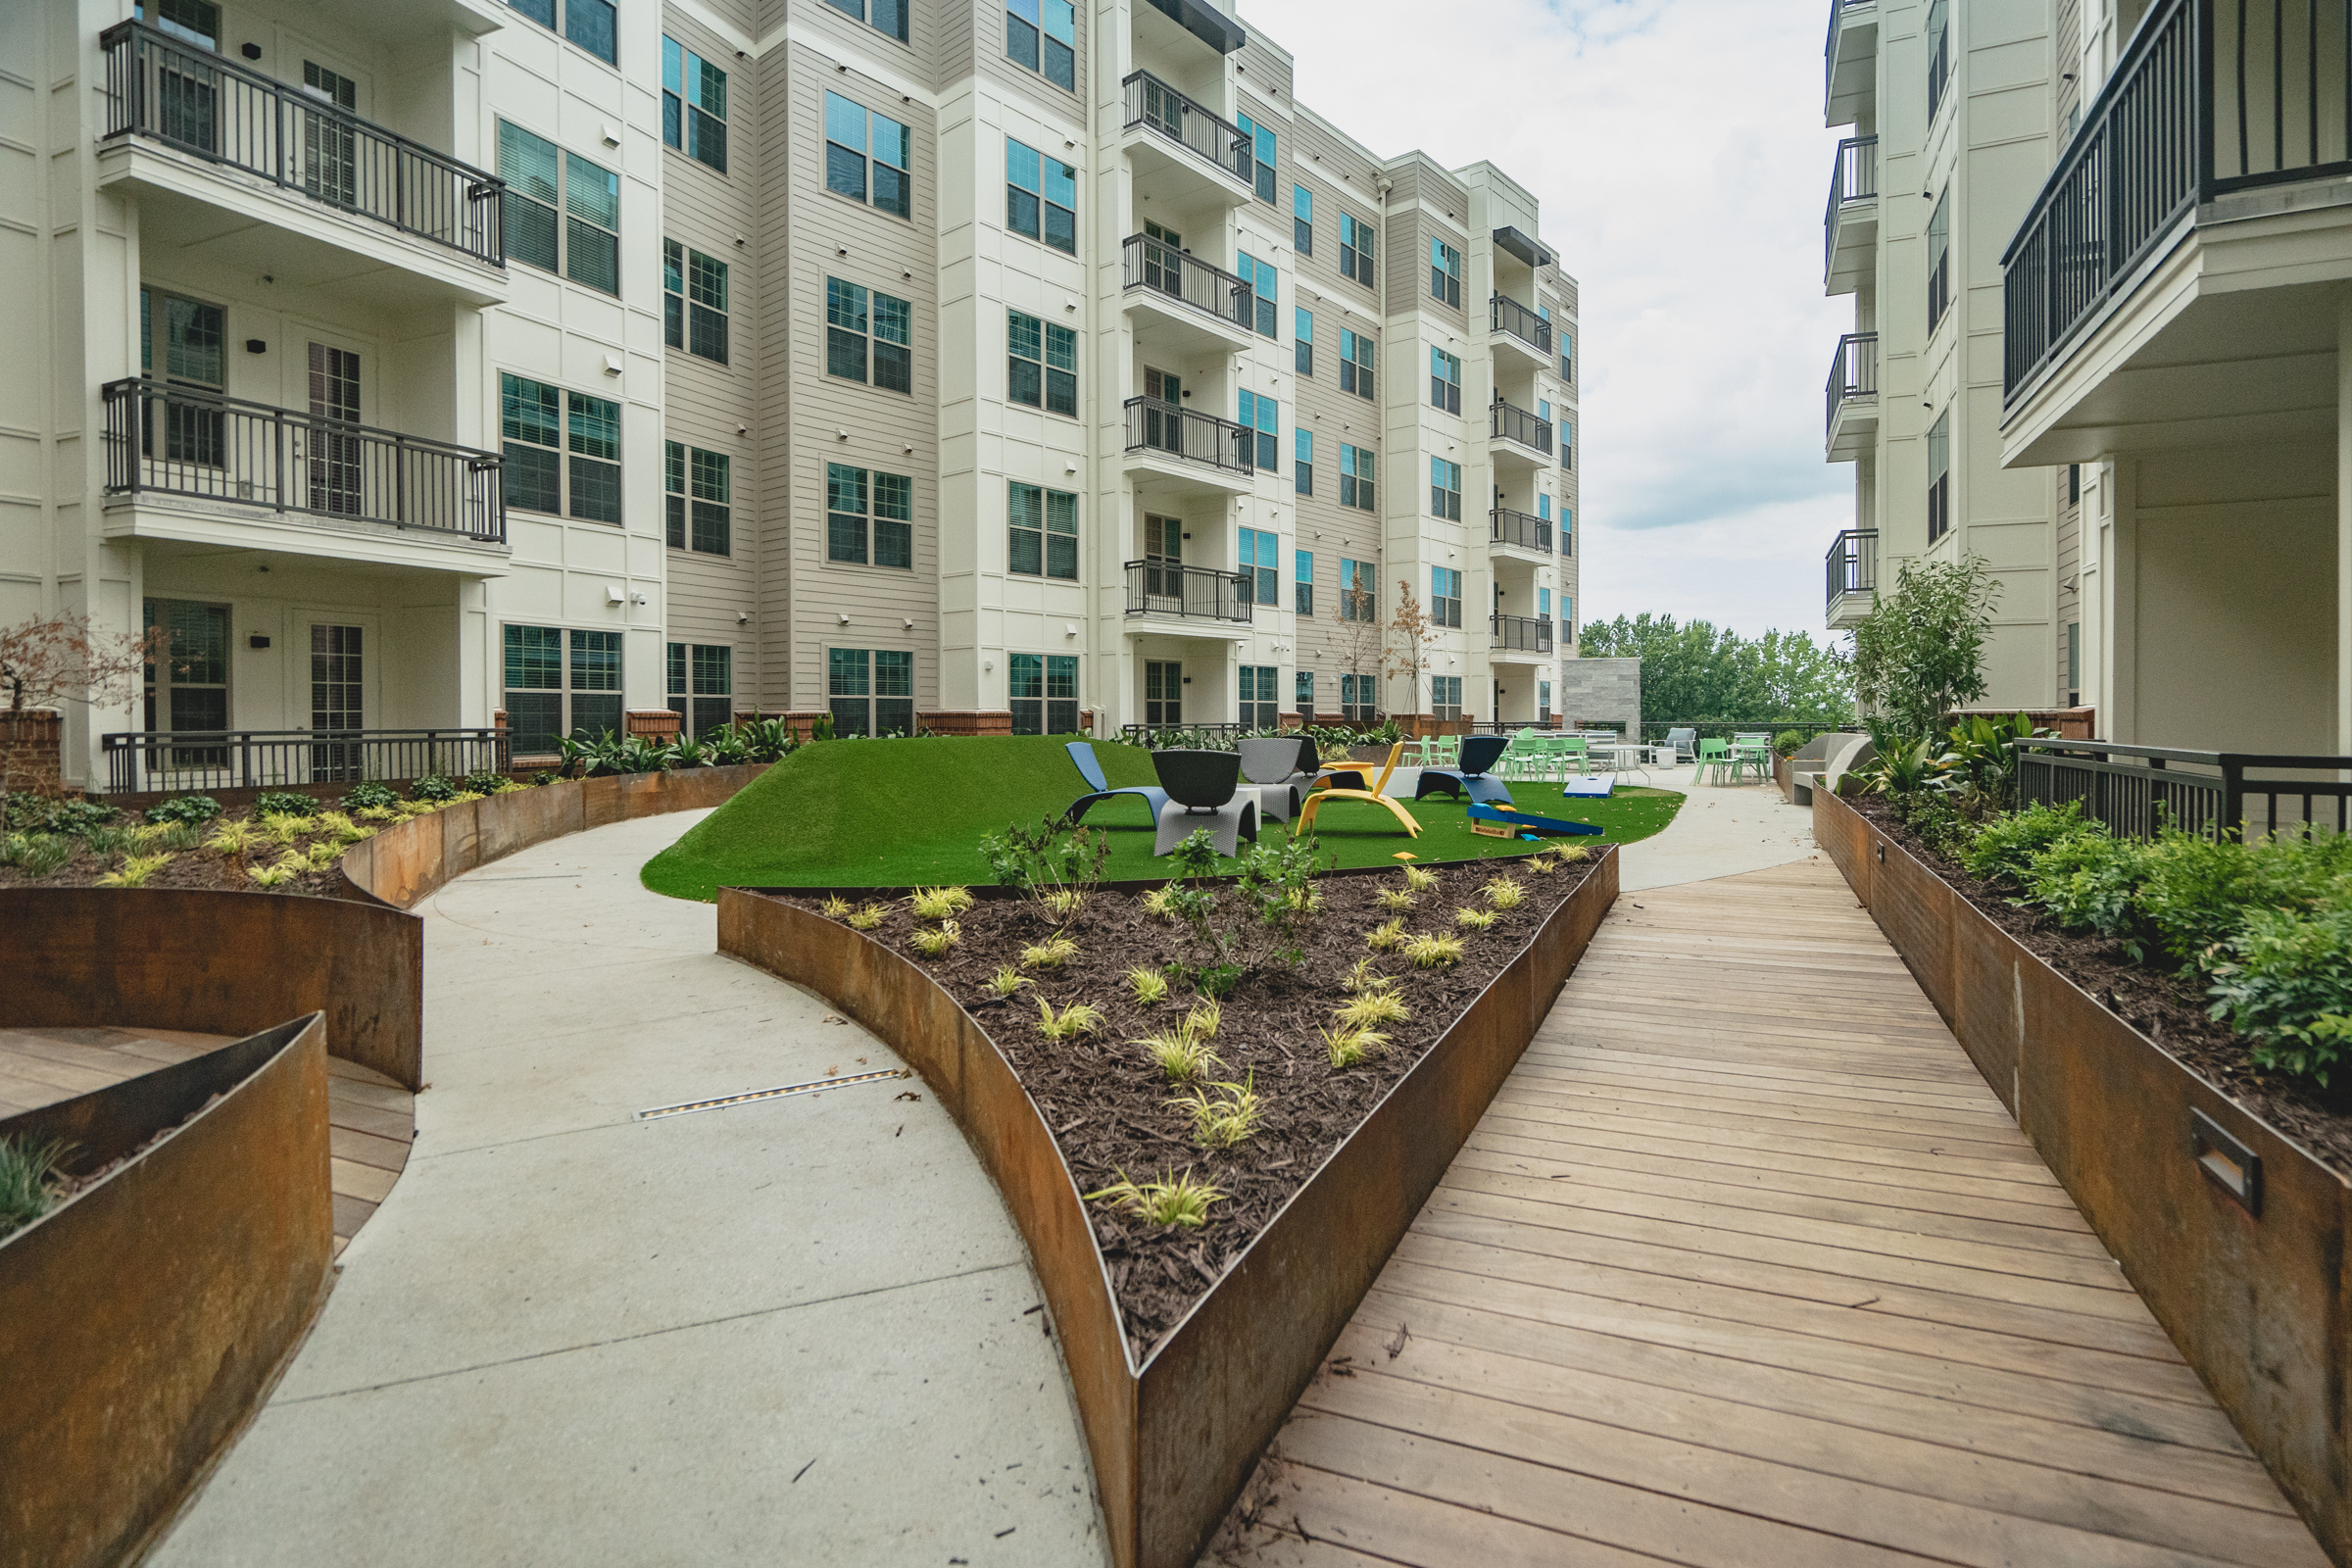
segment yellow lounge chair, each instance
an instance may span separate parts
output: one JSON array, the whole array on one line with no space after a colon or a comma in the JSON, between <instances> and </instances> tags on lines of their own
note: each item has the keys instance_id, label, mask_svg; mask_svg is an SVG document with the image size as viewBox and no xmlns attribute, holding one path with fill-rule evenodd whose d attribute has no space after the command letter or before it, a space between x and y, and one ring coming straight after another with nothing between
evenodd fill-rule
<instances>
[{"instance_id":1,"label":"yellow lounge chair","mask_svg":"<svg viewBox=\"0 0 2352 1568\"><path fill-rule=\"evenodd\" d=\"M1397 764L1404 746L1400 742L1393 746L1375 783L1368 790L1325 787L1309 793L1305 798L1293 830L1294 836L1302 836L1312 831L1315 816L1322 803L1338 800L1365 801L1384 807L1395 815L1410 836L1417 838L1421 830L1420 824L1401 805L1385 794L1385 787ZM1329 772L1343 769L1325 769Z\"/></svg>"}]
</instances>

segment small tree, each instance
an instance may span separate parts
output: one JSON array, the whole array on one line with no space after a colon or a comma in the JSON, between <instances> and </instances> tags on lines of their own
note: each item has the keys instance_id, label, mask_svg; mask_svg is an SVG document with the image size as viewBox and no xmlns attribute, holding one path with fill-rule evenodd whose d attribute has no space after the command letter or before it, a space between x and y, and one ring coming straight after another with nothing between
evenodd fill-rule
<instances>
[{"instance_id":1,"label":"small tree","mask_svg":"<svg viewBox=\"0 0 2352 1568\"><path fill-rule=\"evenodd\" d=\"M1359 682L1382 673L1384 630L1380 622L1376 595L1367 588L1344 589L1341 594L1342 635L1339 656L1346 673L1358 677Z\"/></svg>"},{"instance_id":2,"label":"small tree","mask_svg":"<svg viewBox=\"0 0 2352 1568\"><path fill-rule=\"evenodd\" d=\"M168 657L170 634L158 627L138 635L94 630L86 615L37 617L0 630L0 697L5 697L8 742L14 743L18 720L27 710L61 708L67 703L104 707L127 702L140 686L146 665ZM0 751L0 823L6 820L13 746Z\"/></svg>"},{"instance_id":3,"label":"small tree","mask_svg":"<svg viewBox=\"0 0 2352 1568\"><path fill-rule=\"evenodd\" d=\"M1857 697L1899 737L1915 740L1936 734L1949 710L1983 696L1986 688L1984 647L2001 586L1983 558L1968 556L1956 562L1907 562L1901 567L1894 592L1883 598L1855 629L1853 662Z\"/></svg>"},{"instance_id":4,"label":"small tree","mask_svg":"<svg viewBox=\"0 0 2352 1568\"><path fill-rule=\"evenodd\" d=\"M1399 598L1388 625L1390 636L1384 656L1384 669L1391 675L1406 678L1412 695L1409 711L1416 714L1421 711L1423 671L1429 666L1431 651L1440 639L1442 629L1413 596L1408 581L1398 579Z\"/></svg>"}]
</instances>

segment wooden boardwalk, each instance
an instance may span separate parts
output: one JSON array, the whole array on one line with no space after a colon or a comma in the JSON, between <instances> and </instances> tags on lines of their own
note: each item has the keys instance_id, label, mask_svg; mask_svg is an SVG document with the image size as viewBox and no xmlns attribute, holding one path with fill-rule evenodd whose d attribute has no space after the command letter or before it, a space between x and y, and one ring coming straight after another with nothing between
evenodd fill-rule
<instances>
[{"instance_id":1,"label":"wooden boardwalk","mask_svg":"<svg viewBox=\"0 0 2352 1568\"><path fill-rule=\"evenodd\" d=\"M228 1043L230 1037L143 1028L85 1028L0 1029L0 1118L125 1080ZM327 1061L333 1201L336 1256L384 1199L405 1165L414 1136L414 1096L392 1080L364 1067L330 1056Z\"/></svg>"},{"instance_id":2,"label":"wooden boardwalk","mask_svg":"<svg viewBox=\"0 0 2352 1568\"><path fill-rule=\"evenodd\" d=\"M2325 1564L2325 1557L1963 1054L1826 856L1770 870L1621 896L1540 1034L1399 1247L1204 1561L1242 1563L1840 1565L1926 1562L1983 1565Z\"/></svg>"}]
</instances>

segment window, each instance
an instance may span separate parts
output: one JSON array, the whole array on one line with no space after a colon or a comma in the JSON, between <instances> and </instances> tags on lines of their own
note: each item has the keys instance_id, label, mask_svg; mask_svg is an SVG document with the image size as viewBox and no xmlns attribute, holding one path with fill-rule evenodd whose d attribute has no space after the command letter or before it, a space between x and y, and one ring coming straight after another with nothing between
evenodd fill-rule
<instances>
[{"instance_id":1,"label":"window","mask_svg":"<svg viewBox=\"0 0 2352 1568\"><path fill-rule=\"evenodd\" d=\"M911 304L876 291L870 294L864 286L831 277L827 278L827 375L866 383L871 361L871 383L882 390L911 392Z\"/></svg>"},{"instance_id":2,"label":"window","mask_svg":"<svg viewBox=\"0 0 2352 1568\"><path fill-rule=\"evenodd\" d=\"M690 645L672 642L665 645L666 707L681 716L685 733L698 739L732 723L731 647L723 645Z\"/></svg>"},{"instance_id":3,"label":"window","mask_svg":"<svg viewBox=\"0 0 2352 1568\"><path fill-rule=\"evenodd\" d=\"M1928 490L1928 540L1932 546L1950 528L1949 412L1948 408L1936 419L1928 433L1929 485Z\"/></svg>"},{"instance_id":4,"label":"window","mask_svg":"<svg viewBox=\"0 0 2352 1568\"><path fill-rule=\"evenodd\" d=\"M1374 399L1375 348L1372 338L1344 327L1341 334L1341 354L1340 374L1342 391L1353 393L1367 399Z\"/></svg>"},{"instance_id":5,"label":"window","mask_svg":"<svg viewBox=\"0 0 2352 1568\"><path fill-rule=\"evenodd\" d=\"M1461 408L1461 362L1458 357L1433 347L1431 353L1430 404L1434 408L1458 416Z\"/></svg>"},{"instance_id":6,"label":"window","mask_svg":"<svg viewBox=\"0 0 2352 1568\"><path fill-rule=\"evenodd\" d=\"M1071 0L1007 0L1005 54L1011 61L1041 74L1063 90L1074 91L1075 11Z\"/></svg>"},{"instance_id":7,"label":"window","mask_svg":"<svg viewBox=\"0 0 2352 1568\"><path fill-rule=\"evenodd\" d=\"M558 182L559 150L555 144L506 121L499 123L498 174L507 184L503 220L508 255L512 259L612 294L618 294L618 175L570 152L561 153L562 184ZM559 198L564 221L558 222Z\"/></svg>"},{"instance_id":8,"label":"window","mask_svg":"<svg viewBox=\"0 0 2352 1568\"><path fill-rule=\"evenodd\" d=\"M1068 253L1075 255L1075 210L1077 172L1074 166L1044 155L1010 137L1006 138L1006 225L1011 231Z\"/></svg>"},{"instance_id":9,"label":"window","mask_svg":"<svg viewBox=\"0 0 2352 1568\"><path fill-rule=\"evenodd\" d=\"M1294 706L1301 723L1311 723L1316 710L1315 698L1315 677L1313 671L1301 669L1296 672L1294 680Z\"/></svg>"},{"instance_id":10,"label":"window","mask_svg":"<svg viewBox=\"0 0 2352 1568\"><path fill-rule=\"evenodd\" d=\"M664 239L664 343L720 364L728 364L728 265Z\"/></svg>"},{"instance_id":11,"label":"window","mask_svg":"<svg viewBox=\"0 0 2352 1568\"><path fill-rule=\"evenodd\" d=\"M1948 78L1949 59L1949 22L1947 0L1934 0L1929 9L1926 26L1929 52L1927 81L1928 120L1933 122L1939 107Z\"/></svg>"},{"instance_id":12,"label":"window","mask_svg":"<svg viewBox=\"0 0 2352 1568\"><path fill-rule=\"evenodd\" d=\"M1563 504L1561 508L1559 532L1558 536L1560 553L1566 555L1573 554L1573 540L1574 516L1573 508Z\"/></svg>"},{"instance_id":13,"label":"window","mask_svg":"<svg viewBox=\"0 0 2352 1568\"><path fill-rule=\"evenodd\" d=\"M153 377L160 357L169 382L217 390L224 389L225 316L222 307L141 288L141 369ZM222 466L228 453L224 411L196 404L170 404L163 409L164 454L170 461ZM154 456L155 431L144 422L141 431L142 454ZM158 320L157 301L163 305Z\"/></svg>"},{"instance_id":14,"label":"window","mask_svg":"<svg viewBox=\"0 0 2352 1568\"><path fill-rule=\"evenodd\" d=\"M554 755L562 738L596 739L622 727L621 633L510 624L504 627L504 688L512 750L517 756Z\"/></svg>"},{"instance_id":15,"label":"window","mask_svg":"<svg viewBox=\"0 0 2352 1568\"><path fill-rule=\"evenodd\" d=\"M1549 521L1552 515L1552 499L1548 493L1537 495L1537 514L1540 519Z\"/></svg>"},{"instance_id":16,"label":"window","mask_svg":"<svg viewBox=\"0 0 2352 1568\"><path fill-rule=\"evenodd\" d=\"M1375 238L1372 224L1343 211L1340 220L1342 272L1369 288L1374 286Z\"/></svg>"},{"instance_id":17,"label":"window","mask_svg":"<svg viewBox=\"0 0 2352 1568\"><path fill-rule=\"evenodd\" d=\"M1563 381L1573 383L1574 377L1574 329L1560 326L1557 330L1560 349L1560 376Z\"/></svg>"},{"instance_id":18,"label":"window","mask_svg":"<svg viewBox=\"0 0 2352 1568\"><path fill-rule=\"evenodd\" d=\"M1462 575L1459 569L1432 566L1432 600L1430 618L1435 625L1457 628L1462 625Z\"/></svg>"},{"instance_id":19,"label":"window","mask_svg":"<svg viewBox=\"0 0 2352 1568\"><path fill-rule=\"evenodd\" d=\"M1008 570L1017 574L1038 575L1073 581L1078 578L1077 497L1073 494L1048 490L1036 485L1013 482L1008 485Z\"/></svg>"},{"instance_id":20,"label":"window","mask_svg":"<svg viewBox=\"0 0 2352 1568\"><path fill-rule=\"evenodd\" d=\"M1539 614L1539 618L1547 622L1550 618L1552 594L1549 588L1539 588L1537 592Z\"/></svg>"},{"instance_id":21,"label":"window","mask_svg":"<svg viewBox=\"0 0 2352 1568\"><path fill-rule=\"evenodd\" d=\"M1343 673L1341 677L1342 718L1347 722L1370 723L1377 719L1376 676L1366 674Z\"/></svg>"},{"instance_id":22,"label":"window","mask_svg":"<svg viewBox=\"0 0 2352 1568\"><path fill-rule=\"evenodd\" d=\"M152 21L159 30L204 49L217 51L220 28L220 9L208 0L158 0L152 4L133 4L134 18Z\"/></svg>"},{"instance_id":23,"label":"window","mask_svg":"<svg viewBox=\"0 0 2352 1568\"><path fill-rule=\"evenodd\" d=\"M1341 506L1375 511L1374 455L1371 450L1343 443L1341 447Z\"/></svg>"},{"instance_id":24,"label":"window","mask_svg":"<svg viewBox=\"0 0 2352 1568\"><path fill-rule=\"evenodd\" d=\"M1949 300L1949 254L1948 188L1937 200L1930 220L1927 232L1928 252L1927 302L1929 329L1933 332L1946 310Z\"/></svg>"},{"instance_id":25,"label":"window","mask_svg":"<svg viewBox=\"0 0 2352 1568\"><path fill-rule=\"evenodd\" d=\"M548 384L501 373L501 422L507 502L522 509L610 523L621 522L618 402L561 390Z\"/></svg>"},{"instance_id":26,"label":"window","mask_svg":"<svg viewBox=\"0 0 2352 1568\"><path fill-rule=\"evenodd\" d=\"M1558 448L1562 466L1566 468L1574 468L1575 432L1573 420L1563 418L1559 425L1559 435Z\"/></svg>"},{"instance_id":27,"label":"window","mask_svg":"<svg viewBox=\"0 0 2352 1568\"><path fill-rule=\"evenodd\" d=\"M827 0L828 4L857 20L869 22L872 26L903 43L908 42L908 0L870 0L870 13L867 0Z\"/></svg>"},{"instance_id":28,"label":"window","mask_svg":"<svg viewBox=\"0 0 2352 1568\"><path fill-rule=\"evenodd\" d=\"M1377 618L1377 597L1376 568L1373 563L1343 559L1341 563L1340 589L1340 618L1345 621L1372 622Z\"/></svg>"},{"instance_id":29,"label":"window","mask_svg":"<svg viewBox=\"0 0 2352 1568\"><path fill-rule=\"evenodd\" d=\"M1294 608L1297 614L1310 617L1313 613L1314 590L1314 557L1312 551L1294 551ZM1311 710L1311 702L1305 706Z\"/></svg>"},{"instance_id":30,"label":"window","mask_svg":"<svg viewBox=\"0 0 2352 1568\"><path fill-rule=\"evenodd\" d=\"M1176 726L1182 723L1181 686L1184 680L1181 663L1174 662L1147 661L1146 665L1146 723L1152 727Z\"/></svg>"},{"instance_id":31,"label":"window","mask_svg":"<svg viewBox=\"0 0 2352 1568\"><path fill-rule=\"evenodd\" d=\"M1278 607L1279 537L1276 533L1244 527L1239 529L1238 548L1242 602Z\"/></svg>"},{"instance_id":32,"label":"window","mask_svg":"<svg viewBox=\"0 0 2352 1568\"><path fill-rule=\"evenodd\" d=\"M1007 400L1074 417L1078 415L1076 378L1077 333L1072 329L1018 312L1008 312L1008 352Z\"/></svg>"},{"instance_id":33,"label":"window","mask_svg":"<svg viewBox=\"0 0 2352 1568\"><path fill-rule=\"evenodd\" d=\"M1279 473L1279 403L1273 399L1243 390L1239 394L1239 421L1245 429L1255 431L1254 467L1260 471Z\"/></svg>"},{"instance_id":34,"label":"window","mask_svg":"<svg viewBox=\"0 0 2352 1568\"><path fill-rule=\"evenodd\" d=\"M1009 656L1009 705L1012 715L1012 734L1020 735L1072 733L1078 731L1077 656L1045 656L1015 653Z\"/></svg>"},{"instance_id":35,"label":"window","mask_svg":"<svg viewBox=\"0 0 2352 1568\"><path fill-rule=\"evenodd\" d=\"M1564 638L1573 643L1575 618L1573 609L1573 596L1563 592L1561 599L1561 631Z\"/></svg>"},{"instance_id":36,"label":"window","mask_svg":"<svg viewBox=\"0 0 2352 1568\"><path fill-rule=\"evenodd\" d=\"M616 8L612 0L509 0L514 9L552 30L558 28L557 10L560 2L564 13L561 30L565 38L608 64L617 64L615 20Z\"/></svg>"},{"instance_id":37,"label":"window","mask_svg":"<svg viewBox=\"0 0 2352 1568\"><path fill-rule=\"evenodd\" d=\"M1238 722L1246 728L1273 729L1279 726L1278 666L1239 665L1239 686Z\"/></svg>"},{"instance_id":38,"label":"window","mask_svg":"<svg viewBox=\"0 0 2352 1568\"><path fill-rule=\"evenodd\" d=\"M229 726L228 694L230 614L229 606L148 599L143 602L144 625L166 627L171 640L167 659L146 665L145 729L182 732L223 731ZM172 766L219 765L227 761L224 751L174 748L171 754Z\"/></svg>"},{"instance_id":39,"label":"window","mask_svg":"<svg viewBox=\"0 0 2352 1568\"><path fill-rule=\"evenodd\" d=\"M1431 296L1458 310L1461 304L1462 259L1459 250L1433 236L1431 243Z\"/></svg>"},{"instance_id":40,"label":"window","mask_svg":"<svg viewBox=\"0 0 2352 1568\"><path fill-rule=\"evenodd\" d=\"M906 735L914 733L912 694L912 653L904 651L828 648L828 703L837 736Z\"/></svg>"},{"instance_id":41,"label":"window","mask_svg":"<svg viewBox=\"0 0 2352 1568\"><path fill-rule=\"evenodd\" d=\"M687 448L680 442L664 441L665 540L668 549L685 549L687 540Z\"/></svg>"},{"instance_id":42,"label":"window","mask_svg":"<svg viewBox=\"0 0 2352 1568\"><path fill-rule=\"evenodd\" d=\"M1295 490L1298 495L1311 497L1313 493L1314 438L1312 431L1298 427L1295 432Z\"/></svg>"},{"instance_id":43,"label":"window","mask_svg":"<svg viewBox=\"0 0 2352 1568\"><path fill-rule=\"evenodd\" d=\"M1461 505L1462 468L1459 464L1434 457L1431 461L1431 481L1430 514L1433 517L1460 521Z\"/></svg>"},{"instance_id":44,"label":"window","mask_svg":"<svg viewBox=\"0 0 2352 1568\"><path fill-rule=\"evenodd\" d=\"M1277 270L1270 264L1253 259L1249 253L1237 251L1236 273L1252 288L1255 302L1255 330L1261 335L1278 339L1276 316L1278 306L1279 278Z\"/></svg>"},{"instance_id":45,"label":"window","mask_svg":"<svg viewBox=\"0 0 2352 1568\"><path fill-rule=\"evenodd\" d=\"M1276 134L1271 127L1257 124L1247 114L1237 114L1235 118L1237 128L1252 139L1255 161L1255 194L1259 200L1272 204L1276 201L1275 171L1277 148Z\"/></svg>"},{"instance_id":46,"label":"window","mask_svg":"<svg viewBox=\"0 0 2352 1568\"><path fill-rule=\"evenodd\" d=\"M724 556L731 554L731 460L727 455L688 448L684 443L665 441L665 535L667 547Z\"/></svg>"},{"instance_id":47,"label":"window","mask_svg":"<svg viewBox=\"0 0 2352 1568\"><path fill-rule=\"evenodd\" d=\"M907 477L835 464L827 464L827 556L832 562L911 568L911 480Z\"/></svg>"},{"instance_id":48,"label":"window","mask_svg":"<svg viewBox=\"0 0 2352 1568\"><path fill-rule=\"evenodd\" d=\"M2069 706L2078 706L2080 702L2081 672L2081 628L2079 622L2069 622L2066 629L2066 666L2067 702Z\"/></svg>"},{"instance_id":49,"label":"window","mask_svg":"<svg viewBox=\"0 0 2352 1568\"><path fill-rule=\"evenodd\" d=\"M1298 374L1309 376L1313 375L1313 342L1314 315L1306 308L1296 308L1295 313L1295 368Z\"/></svg>"},{"instance_id":50,"label":"window","mask_svg":"<svg viewBox=\"0 0 2352 1568\"><path fill-rule=\"evenodd\" d=\"M663 89L662 100L664 142L723 174L727 170L726 116L726 74L666 35L662 39Z\"/></svg>"},{"instance_id":51,"label":"window","mask_svg":"<svg viewBox=\"0 0 2352 1568\"><path fill-rule=\"evenodd\" d=\"M906 220L911 210L910 136L907 126L828 90L824 96L827 189Z\"/></svg>"},{"instance_id":52,"label":"window","mask_svg":"<svg viewBox=\"0 0 2352 1568\"><path fill-rule=\"evenodd\" d=\"M1303 186L1294 185L1294 246L1300 256L1311 256L1313 251L1313 194Z\"/></svg>"},{"instance_id":53,"label":"window","mask_svg":"<svg viewBox=\"0 0 2352 1568\"><path fill-rule=\"evenodd\" d=\"M2070 464L2067 468L2066 489L2066 504L2070 506L2078 506L2081 500L2081 464Z\"/></svg>"},{"instance_id":54,"label":"window","mask_svg":"<svg viewBox=\"0 0 2352 1568\"><path fill-rule=\"evenodd\" d=\"M1461 703L1461 676L1433 675L1431 679L1432 693L1432 717L1441 720L1457 720L1462 717Z\"/></svg>"}]
</instances>

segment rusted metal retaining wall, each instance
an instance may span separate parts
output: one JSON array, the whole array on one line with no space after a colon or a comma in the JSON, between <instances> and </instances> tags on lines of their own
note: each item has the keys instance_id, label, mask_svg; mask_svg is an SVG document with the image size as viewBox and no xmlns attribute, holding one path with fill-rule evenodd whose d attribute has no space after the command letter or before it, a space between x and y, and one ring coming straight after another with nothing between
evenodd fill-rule
<instances>
[{"instance_id":1,"label":"rusted metal retaining wall","mask_svg":"<svg viewBox=\"0 0 2352 1568\"><path fill-rule=\"evenodd\" d=\"M2016 942L1928 867L1837 797L1816 791L1813 830L1969 1054L2123 1267L2127 1276L2337 1563L2352 1562L2352 1467L2346 1451L2352 1408L2352 1280L2345 1246L2352 1183L2227 1097Z\"/></svg>"},{"instance_id":2,"label":"rusted metal retaining wall","mask_svg":"<svg viewBox=\"0 0 2352 1568\"><path fill-rule=\"evenodd\" d=\"M0 1246L0 1568L103 1568L135 1555L237 1431L303 1335L328 1285L332 1241L324 1018L315 1013L212 1053L0 1122L0 1138L68 1139L77 1147L69 1168L86 1172L127 1155L128 1161ZM160 1142L140 1150L157 1132L177 1127Z\"/></svg>"},{"instance_id":3,"label":"rusted metal retaining wall","mask_svg":"<svg viewBox=\"0 0 2352 1568\"><path fill-rule=\"evenodd\" d=\"M1223 1277L1140 1367L1131 1360L1110 1283L1078 1190L1045 1120L985 1030L918 966L853 929L759 893L725 888L719 896L718 949L814 990L886 1042L914 1067L955 1116L997 1185L1027 1244L1073 1384L1117 1568L1187 1568L1214 1529L1366 1291L1535 1032L1617 894L1619 863L1612 848L1522 951L1287 1204Z\"/></svg>"}]
</instances>

